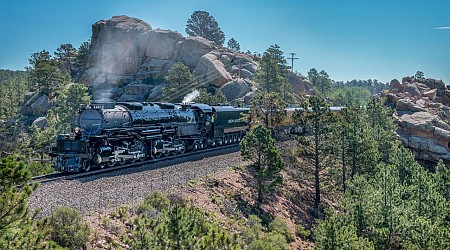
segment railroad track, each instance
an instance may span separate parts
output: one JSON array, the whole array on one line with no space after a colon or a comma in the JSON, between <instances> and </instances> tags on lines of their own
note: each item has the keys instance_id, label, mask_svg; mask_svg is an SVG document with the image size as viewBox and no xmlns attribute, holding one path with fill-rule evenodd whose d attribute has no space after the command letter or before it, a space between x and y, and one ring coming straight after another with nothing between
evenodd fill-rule
<instances>
[{"instance_id":1,"label":"railroad track","mask_svg":"<svg viewBox=\"0 0 450 250\"><path fill-rule=\"evenodd\" d=\"M79 173L68 173L58 172L50 174L32 177L31 182L37 182L41 184L61 180L70 180L79 178L84 177L92 176L124 169L136 167L145 166L159 162L167 161L179 158L186 158L190 156L199 155L207 153L214 153L214 152L231 148L239 149L239 144L233 144L224 146L211 148L189 152L183 154L179 154L141 161L134 162L112 167L106 167L87 172Z\"/></svg>"}]
</instances>

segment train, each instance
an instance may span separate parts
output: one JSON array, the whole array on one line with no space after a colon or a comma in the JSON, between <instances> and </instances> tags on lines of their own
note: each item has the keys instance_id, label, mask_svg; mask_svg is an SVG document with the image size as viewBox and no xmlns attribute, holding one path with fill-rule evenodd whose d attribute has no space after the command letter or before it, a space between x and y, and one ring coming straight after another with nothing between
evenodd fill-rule
<instances>
[{"instance_id":1,"label":"train","mask_svg":"<svg viewBox=\"0 0 450 250\"><path fill-rule=\"evenodd\" d=\"M156 158L198 150L211 147L216 147L239 142L249 129L249 121L246 115L250 112L250 108L241 108L225 105L212 105L197 103L176 104L157 102L108 102L106 103L94 103L85 107L81 107L76 116L72 132L57 135L56 144L52 149L49 156L56 157L55 170L62 172L77 172L88 171L95 167L100 168L111 167L116 165Z\"/></svg>"}]
</instances>

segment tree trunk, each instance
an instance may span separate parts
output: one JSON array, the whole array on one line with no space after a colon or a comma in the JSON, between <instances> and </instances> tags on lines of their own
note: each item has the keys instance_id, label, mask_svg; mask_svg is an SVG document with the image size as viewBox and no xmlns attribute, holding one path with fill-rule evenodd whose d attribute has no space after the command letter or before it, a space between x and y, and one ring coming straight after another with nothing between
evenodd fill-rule
<instances>
[{"instance_id":1,"label":"tree trunk","mask_svg":"<svg viewBox=\"0 0 450 250\"><path fill-rule=\"evenodd\" d=\"M319 122L315 121L315 170L314 174L315 178L315 207L317 212L319 212L320 196L320 178L319 174L320 168L319 163L320 165L319 158L319 138L318 123Z\"/></svg>"},{"instance_id":2,"label":"tree trunk","mask_svg":"<svg viewBox=\"0 0 450 250\"><path fill-rule=\"evenodd\" d=\"M345 156L345 145L344 136L343 134L342 147L342 180L343 190L344 194L346 190L346 173Z\"/></svg>"},{"instance_id":3,"label":"tree trunk","mask_svg":"<svg viewBox=\"0 0 450 250\"><path fill-rule=\"evenodd\" d=\"M262 203L262 180L259 176L257 183L258 181L257 188L258 195L257 198L257 207L259 211L260 209L260 207Z\"/></svg>"}]
</instances>

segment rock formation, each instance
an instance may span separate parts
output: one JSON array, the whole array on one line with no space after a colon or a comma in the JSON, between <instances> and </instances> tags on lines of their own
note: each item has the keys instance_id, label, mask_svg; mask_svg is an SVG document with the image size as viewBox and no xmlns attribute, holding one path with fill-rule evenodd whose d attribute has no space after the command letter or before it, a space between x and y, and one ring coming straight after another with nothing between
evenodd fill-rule
<instances>
[{"instance_id":1,"label":"rock formation","mask_svg":"<svg viewBox=\"0 0 450 250\"><path fill-rule=\"evenodd\" d=\"M185 38L177 32L165 30L155 30L148 24L140 19L124 16L115 16L108 20L102 20L95 23L92 28L92 44L88 59L88 68L83 77L82 81L93 89L94 99L114 99L113 93L118 93L117 88L125 90L117 99L123 101L145 101L152 92L154 86L143 87L143 83L148 79L155 79L163 77L172 64L182 62L190 68L200 87L211 87L219 88L238 77L239 71L243 72L240 77L244 79L250 79L256 71L257 64L253 60L251 56L229 50L218 46L212 42L200 37L193 37Z\"/></svg>"},{"instance_id":2,"label":"rock formation","mask_svg":"<svg viewBox=\"0 0 450 250\"><path fill-rule=\"evenodd\" d=\"M200 37L190 37L186 38L177 32L166 30L152 29L151 25L139 19L125 16L115 16L110 19L96 22L92 27L92 43L88 58L88 68L82 78L82 82L90 87L95 101L117 100L122 101L156 101L161 95L161 80L158 84L148 85L149 81L163 78L170 66L177 62L182 62L188 66L196 79L199 87L221 89L225 92L228 99L241 98L251 92L252 80L258 66L251 55L230 50ZM298 95L310 92L311 86L303 83L303 78L292 73L292 78L295 85L293 89L298 91Z\"/></svg>"},{"instance_id":3,"label":"rock formation","mask_svg":"<svg viewBox=\"0 0 450 250\"><path fill-rule=\"evenodd\" d=\"M394 115L395 120L398 125L397 133L403 145L411 149L414 154L418 159L427 161L436 162L441 159L450 164L450 128L449 124L450 112L450 91L442 80L428 79L419 79L412 77L404 77L401 83L395 79L391 81L389 90L380 95L386 97L388 105L392 106L396 112Z\"/></svg>"}]
</instances>

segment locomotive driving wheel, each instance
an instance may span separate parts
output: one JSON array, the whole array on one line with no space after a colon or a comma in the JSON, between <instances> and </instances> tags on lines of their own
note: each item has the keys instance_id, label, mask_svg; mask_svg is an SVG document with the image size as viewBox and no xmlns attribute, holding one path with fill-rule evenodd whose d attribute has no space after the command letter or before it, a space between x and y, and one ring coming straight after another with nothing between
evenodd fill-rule
<instances>
[{"instance_id":1,"label":"locomotive driving wheel","mask_svg":"<svg viewBox=\"0 0 450 250\"><path fill-rule=\"evenodd\" d=\"M82 171L87 172L89 172L91 167L91 165L89 161L90 160L83 160L82 163Z\"/></svg>"},{"instance_id":2,"label":"locomotive driving wheel","mask_svg":"<svg viewBox=\"0 0 450 250\"><path fill-rule=\"evenodd\" d=\"M184 154L186 151L186 145L185 141L183 141L181 142L182 146L179 151L180 154Z\"/></svg>"},{"instance_id":3,"label":"locomotive driving wheel","mask_svg":"<svg viewBox=\"0 0 450 250\"><path fill-rule=\"evenodd\" d=\"M135 162L138 160L144 161L148 156L147 149L147 148L144 142L140 140L136 139L134 139L131 144L130 148L132 152L138 152L138 157L132 159L131 162Z\"/></svg>"},{"instance_id":4,"label":"locomotive driving wheel","mask_svg":"<svg viewBox=\"0 0 450 250\"><path fill-rule=\"evenodd\" d=\"M114 160L110 160L106 163L108 167L112 167L116 165L117 162Z\"/></svg>"}]
</instances>

